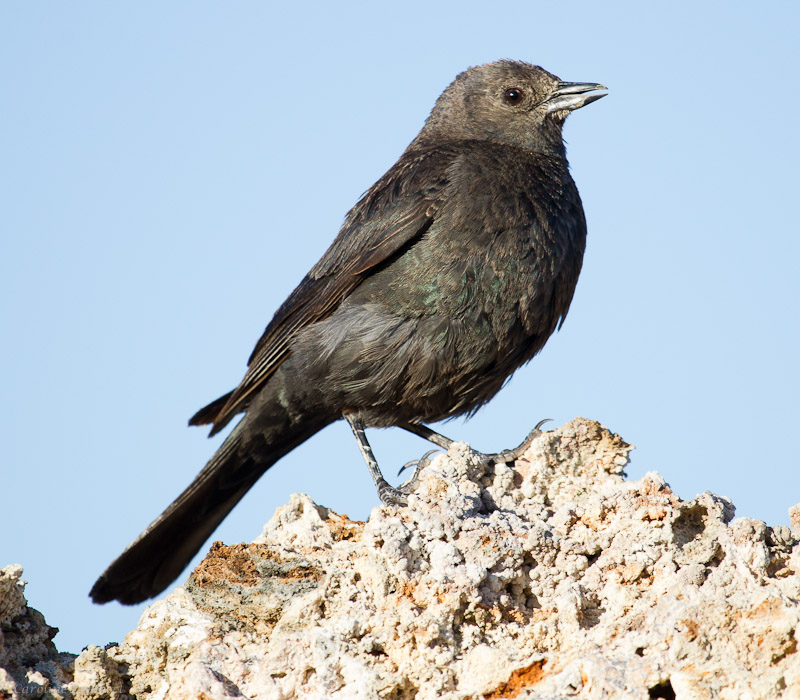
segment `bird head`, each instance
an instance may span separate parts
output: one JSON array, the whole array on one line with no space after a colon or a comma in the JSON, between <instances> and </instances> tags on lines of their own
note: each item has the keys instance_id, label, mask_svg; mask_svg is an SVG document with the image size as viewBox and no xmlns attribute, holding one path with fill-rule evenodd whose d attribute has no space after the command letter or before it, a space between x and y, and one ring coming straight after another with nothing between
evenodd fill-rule
<instances>
[{"instance_id":1,"label":"bird head","mask_svg":"<svg viewBox=\"0 0 800 700\"><path fill-rule=\"evenodd\" d=\"M605 86L594 83L566 82L538 66L512 60L502 60L470 68L459 74L438 99L422 130L412 145L427 145L464 140L480 140L512 145L529 151L559 154L564 152L562 129L566 117L573 111L605 96Z\"/></svg>"}]
</instances>

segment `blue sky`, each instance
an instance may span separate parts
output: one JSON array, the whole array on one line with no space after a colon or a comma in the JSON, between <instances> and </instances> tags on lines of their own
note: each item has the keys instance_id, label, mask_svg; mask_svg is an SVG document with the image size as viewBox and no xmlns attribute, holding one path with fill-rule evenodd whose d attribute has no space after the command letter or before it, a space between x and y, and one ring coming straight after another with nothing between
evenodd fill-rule
<instances>
[{"instance_id":1,"label":"blue sky","mask_svg":"<svg viewBox=\"0 0 800 700\"><path fill-rule=\"evenodd\" d=\"M86 594L97 575L187 484L220 442L185 424L192 412L238 383L251 349L274 311L332 240L347 209L394 161L419 129L440 91L467 66L505 57L536 62L567 80L603 82L610 96L570 117L565 130L571 164L588 215L589 241L582 276L567 322L542 352L474 420L443 425L442 431L487 452L517 444L541 417L559 424L579 415L597 419L637 446L629 475L658 469L684 499L708 489L733 499L739 515L787 524L786 509L800 500L798 457L798 223L798 11L792 3L537 3L406 2L389 9L378 3L288 5L246 2L4 3L0 8L0 207L4 396L0 411L4 526L0 534L0 565L23 564L30 603L62 630L55 641L63 651L122 639L144 607L92 606ZM341 422L325 430L271 469L213 537L229 542L252 540L277 506L299 491L353 518L366 518L378 499L348 428ZM423 441L394 430L370 432L386 472L429 449Z\"/></svg>"}]
</instances>

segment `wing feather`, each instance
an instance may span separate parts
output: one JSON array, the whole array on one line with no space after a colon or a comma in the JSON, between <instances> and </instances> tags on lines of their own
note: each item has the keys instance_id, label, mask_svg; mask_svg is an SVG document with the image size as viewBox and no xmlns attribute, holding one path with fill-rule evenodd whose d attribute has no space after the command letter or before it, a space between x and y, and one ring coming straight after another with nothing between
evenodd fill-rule
<instances>
[{"instance_id":1,"label":"wing feather","mask_svg":"<svg viewBox=\"0 0 800 700\"><path fill-rule=\"evenodd\" d=\"M448 183L447 172L456 152L445 147L404 154L394 167L366 193L348 214L336 238L323 256L278 310L256 345L248 363L248 369L241 383L233 392L202 409L190 420L190 424L213 423L212 435L219 431L238 413L246 409L250 399L290 353L292 340L300 330L329 316L340 304L372 271L406 246L422 236L434 220Z\"/></svg>"}]
</instances>

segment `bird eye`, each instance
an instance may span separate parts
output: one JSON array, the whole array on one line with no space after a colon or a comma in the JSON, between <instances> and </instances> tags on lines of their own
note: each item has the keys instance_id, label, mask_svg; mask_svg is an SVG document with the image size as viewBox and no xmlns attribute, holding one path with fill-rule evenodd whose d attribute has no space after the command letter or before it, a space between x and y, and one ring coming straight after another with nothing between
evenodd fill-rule
<instances>
[{"instance_id":1,"label":"bird eye","mask_svg":"<svg viewBox=\"0 0 800 700\"><path fill-rule=\"evenodd\" d=\"M505 90L503 95L504 99L508 104L515 105L519 104L523 98L523 91L519 88L513 87Z\"/></svg>"}]
</instances>

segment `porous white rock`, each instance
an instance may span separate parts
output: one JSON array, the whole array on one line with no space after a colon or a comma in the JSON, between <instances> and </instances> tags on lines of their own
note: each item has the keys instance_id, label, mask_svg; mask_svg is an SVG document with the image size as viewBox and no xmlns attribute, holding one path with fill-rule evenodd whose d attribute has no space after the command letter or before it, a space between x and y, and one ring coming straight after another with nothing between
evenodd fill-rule
<instances>
[{"instance_id":1,"label":"porous white rock","mask_svg":"<svg viewBox=\"0 0 800 700\"><path fill-rule=\"evenodd\" d=\"M733 505L710 492L682 502L656 472L629 483L622 478L630 446L597 423L578 418L555 431L542 433L514 465L489 465L462 443L421 471L419 486L405 508L375 507L366 523L350 521L298 494L276 512L254 544L226 546L217 542L183 587L151 606L122 644L105 649L90 647L50 679L47 692L82 698L302 698L424 700L436 698L800 698L800 659L797 653L800 552L796 508L790 527L771 527L751 519L733 519ZM13 591L0 594L0 610L25 608ZM23 666L8 666L0 654L0 667L18 676Z\"/></svg>"},{"instance_id":2,"label":"porous white rock","mask_svg":"<svg viewBox=\"0 0 800 700\"><path fill-rule=\"evenodd\" d=\"M28 606L24 594L25 583L21 578L23 571L20 565L11 565L0 570L0 698L12 700L43 697L59 700L70 696L65 687L72 679L72 664L75 654L59 653L52 641L59 629L47 625L42 614Z\"/></svg>"}]
</instances>

